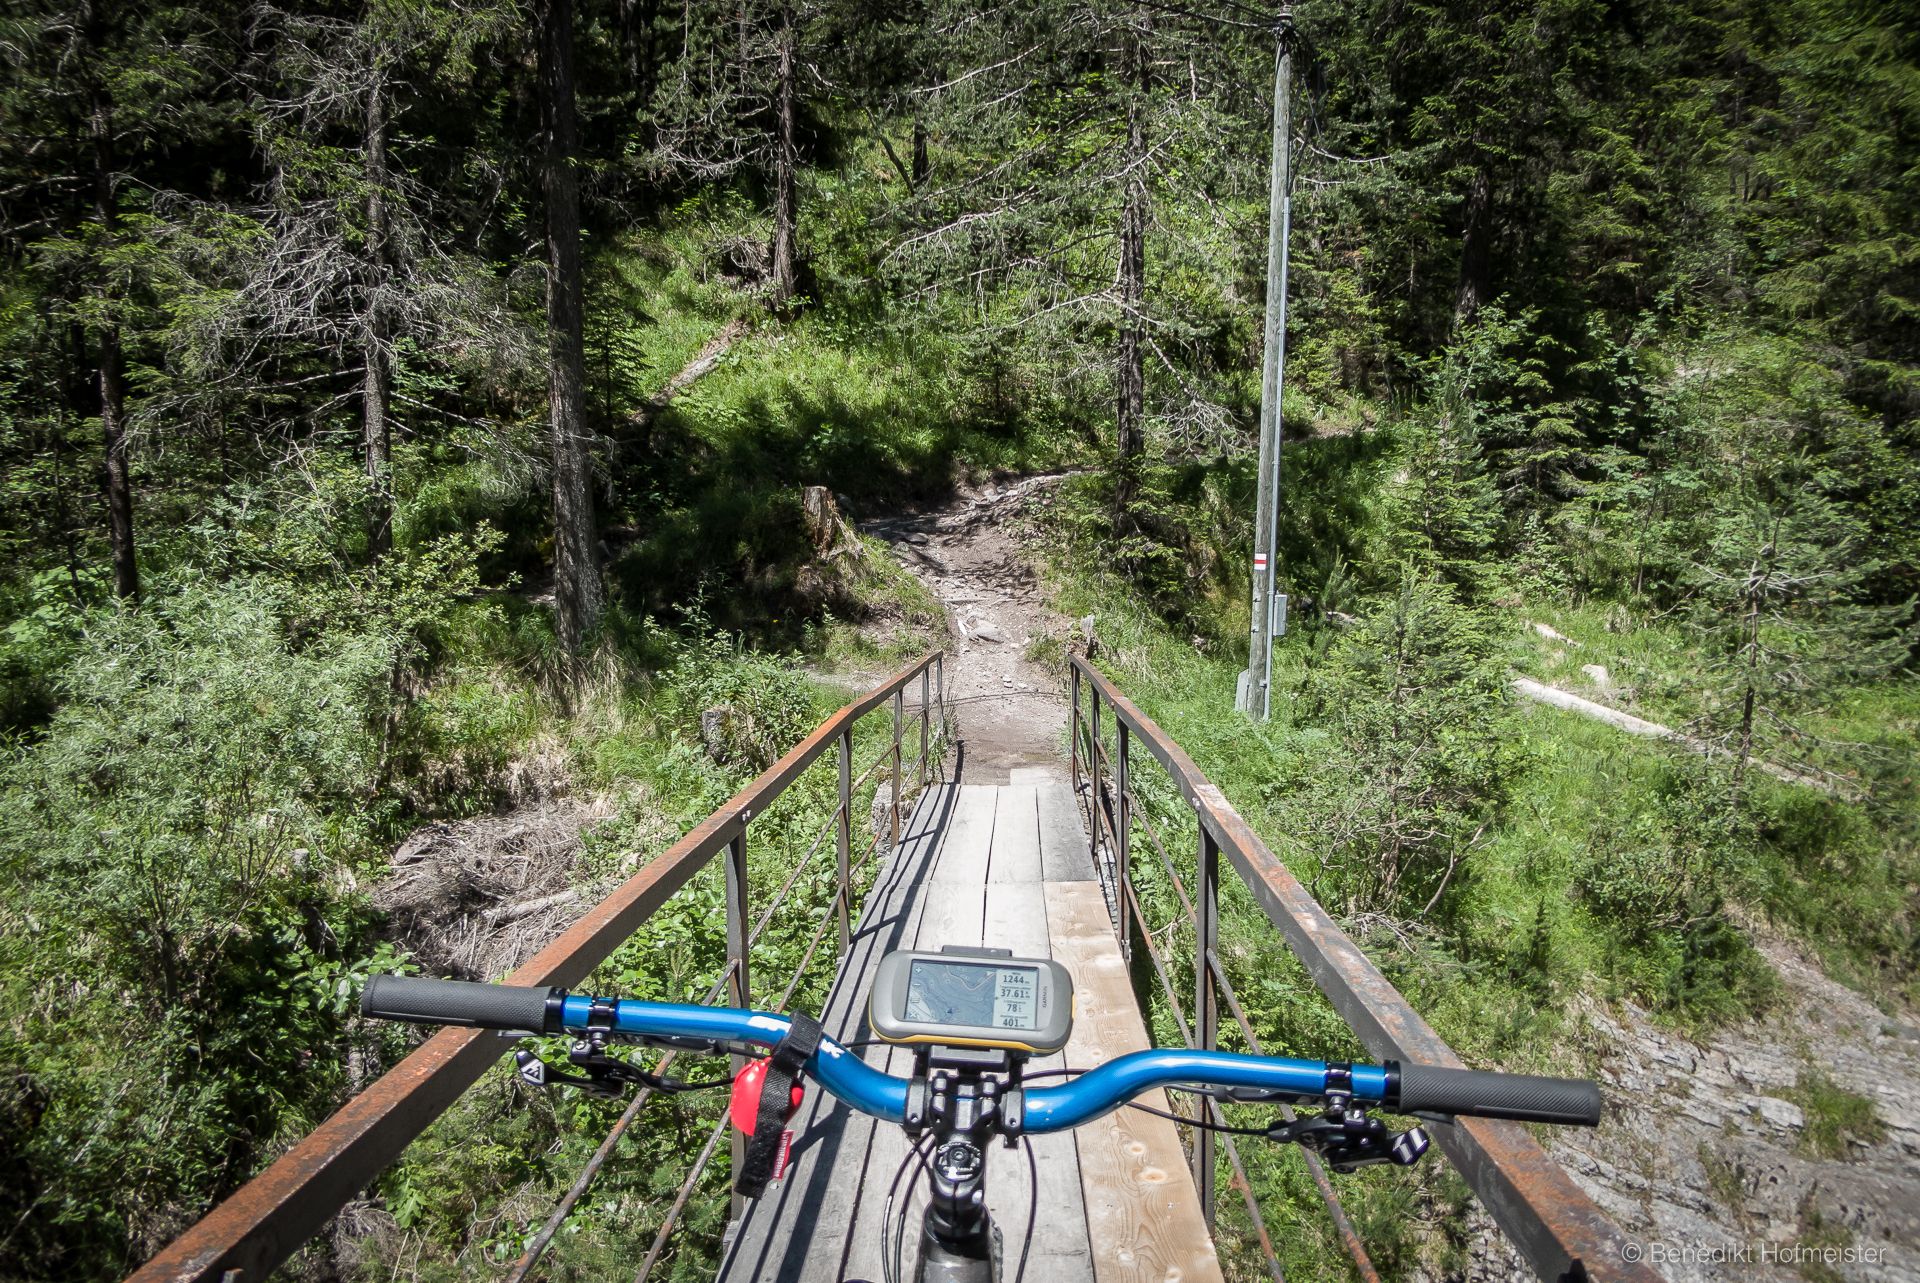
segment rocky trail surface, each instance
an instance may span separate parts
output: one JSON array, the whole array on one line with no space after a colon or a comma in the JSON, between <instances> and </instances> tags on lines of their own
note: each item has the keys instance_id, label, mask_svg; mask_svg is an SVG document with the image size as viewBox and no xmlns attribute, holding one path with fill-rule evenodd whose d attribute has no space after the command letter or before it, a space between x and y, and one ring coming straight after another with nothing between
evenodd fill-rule
<instances>
[{"instance_id":1,"label":"rocky trail surface","mask_svg":"<svg viewBox=\"0 0 1920 1283\"><path fill-rule=\"evenodd\" d=\"M1610 1118L1596 1133L1557 1133L1552 1151L1618 1224L1640 1239L1647 1262L1674 1281L1840 1279L1890 1283L1920 1280L1920 1026L1888 1014L1830 978L1798 948L1759 929L1755 940L1781 979L1781 994L1769 1012L1696 1041L1659 1028L1632 1005L1586 1012L1587 1024L1602 1043L1601 1076L1608 1089ZM1819 1079L1871 1102L1877 1125L1824 1147L1817 1143L1835 1105L1819 1103Z\"/></svg>"},{"instance_id":2,"label":"rocky trail surface","mask_svg":"<svg viewBox=\"0 0 1920 1283\"><path fill-rule=\"evenodd\" d=\"M1065 474L1034 476L964 492L939 507L863 523L862 530L886 541L896 558L922 581L947 610L952 637L946 672L947 689L954 704L964 767L969 783L1006 783L1012 770L1044 770L1065 778L1066 705L1058 663L1042 665L1027 657L1035 639L1068 637L1072 623L1048 607L1037 576L1022 549L1027 507L1051 503L1049 488Z\"/></svg>"}]
</instances>

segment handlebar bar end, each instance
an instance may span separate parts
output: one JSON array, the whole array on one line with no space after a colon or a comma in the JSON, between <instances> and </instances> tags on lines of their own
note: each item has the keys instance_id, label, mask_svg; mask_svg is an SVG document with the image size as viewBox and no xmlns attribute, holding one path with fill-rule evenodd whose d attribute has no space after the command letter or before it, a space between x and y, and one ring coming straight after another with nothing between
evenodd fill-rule
<instances>
[{"instance_id":1,"label":"handlebar bar end","mask_svg":"<svg viewBox=\"0 0 1920 1283\"><path fill-rule=\"evenodd\" d=\"M371 977L361 996L360 1009L363 1016L390 1020L539 1033L560 1033L560 1003L566 991L553 987L511 986L405 976L386 975Z\"/></svg>"},{"instance_id":2,"label":"handlebar bar end","mask_svg":"<svg viewBox=\"0 0 1920 1283\"><path fill-rule=\"evenodd\" d=\"M1398 1101L1390 1106L1404 1113L1434 1113L1564 1125L1597 1126L1603 1113L1603 1099L1598 1084L1589 1080L1531 1076L1416 1064L1400 1066Z\"/></svg>"}]
</instances>

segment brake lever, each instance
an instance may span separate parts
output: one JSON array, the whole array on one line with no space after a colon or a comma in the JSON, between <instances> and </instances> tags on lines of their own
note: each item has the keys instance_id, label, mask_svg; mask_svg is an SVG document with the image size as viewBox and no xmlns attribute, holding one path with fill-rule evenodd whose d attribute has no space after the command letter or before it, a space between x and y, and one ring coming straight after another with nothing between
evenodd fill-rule
<instances>
[{"instance_id":1,"label":"brake lever","mask_svg":"<svg viewBox=\"0 0 1920 1283\"><path fill-rule=\"evenodd\" d=\"M1412 1167L1430 1147L1430 1139L1424 1128L1416 1126L1403 1132L1393 1132L1379 1119L1370 1116L1344 1093L1328 1093L1326 1108L1318 1115L1300 1117L1269 1129L1268 1138L1278 1142L1298 1144L1319 1154L1335 1172L1348 1173L1358 1168L1383 1162Z\"/></svg>"},{"instance_id":2,"label":"brake lever","mask_svg":"<svg viewBox=\"0 0 1920 1283\"><path fill-rule=\"evenodd\" d=\"M597 1029L592 1029L585 1038L571 1041L568 1054L568 1061L584 1070L584 1074L569 1072L541 1059L536 1053L524 1048L515 1051L517 1074L523 1082L532 1087L569 1086L599 1098L616 1098L630 1087L644 1087L667 1095L687 1089L687 1084L678 1079L658 1075L631 1063L607 1054L608 1039ZM705 1052L716 1049L717 1044L702 1040L672 1040L678 1050Z\"/></svg>"},{"instance_id":3,"label":"brake lever","mask_svg":"<svg viewBox=\"0 0 1920 1283\"><path fill-rule=\"evenodd\" d=\"M543 1088L568 1085L597 1098L613 1098L620 1095L625 1085L624 1080L611 1073L581 1075L568 1072L550 1064L531 1051L521 1047L514 1052L517 1074L521 1081L530 1087Z\"/></svg>"}]
</instances>

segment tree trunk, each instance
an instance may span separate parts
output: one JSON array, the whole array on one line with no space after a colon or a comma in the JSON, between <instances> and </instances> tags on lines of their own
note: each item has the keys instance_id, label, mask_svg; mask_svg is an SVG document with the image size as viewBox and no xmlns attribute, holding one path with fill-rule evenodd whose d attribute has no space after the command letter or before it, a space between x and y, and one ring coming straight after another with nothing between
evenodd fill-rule
<instances>
[{"instance_id":1,"label":"tree trunk","mask_svg":"<svg viewBox=\"0 0 1920 1283\"><path fill-rule=\"evenodd\" d=\"M556 625L560 643L569 654L578 654L599 623L606 602L600 572L591 487L591 464L584 413L583 315L578 184L573 166L576 129L572 64L572 0L542 0L539 70L545 143L542 170L547 219L549 274L547 297L554 508Z\"/></svg>"},{"instance_id":2,"label":"tree trunk","mask_svg":"<svg viewBox=\"0 0 1920 1283\"><path fill-rule=\"evenodd\" d=\"M796 186L797 148L795 137L795 33L791 5L783 6L779 51L775 110L776 120L774 191L774 224L772 249L773 307L782 308L798 291L797 205Z\"/></svg>"},{"instance_id":3,"label":"tree trunk","mask_svg":"<svg viewBox=\"0 0 1920 1283\"><path fill-rule=\"evenodd\" d=\"M1475 169L1466 198L1460 273L1455 305L1455 329L1470 321L1487 299L1491 288L1491 243L1493 232L1491 176L1484 162Z\"/></svg>"},{"instance_id":4,"label":"tree trunk","mask_svg":"<svg viewBox=\"0 0 1920 1283\"><path fill-rule=\"evenodd\" d=\"M1134 91L1128 104L1127 171L1119 238L1119 279L1121 310L1116 373L1116 447L1115 527L1123 533L1133 529L1130 507L1137 489L1144 446L1144 299L1145 239L1148 210L1145 129L1150 70L1145 43L1146 15L1140 12L1126 35L1128 70Z\"/></svg>"},{"instance_id":5,"label":"tree trunk","mask_svg":"<svg viewBox=\"0 0 1920 1283\"><path fill-rule=\"evenodd\" d=\"M930 174L930 166L928 150L928 136L924 122L917 114L913 122L911 163L912 185L916 190L924 187Z\"/></svg>"},{"instance_id":6,"label":"tree trunk","mask_svg":"<svg viewBox=\"0 0 1920 1283\"><path fill-rule=\"evenodd\" d=\"M369 550L376 559L391 551L393 503L390 414L391 380L386 294L389 283L388 243L389 227L386 192L388 182L386 77L383 50L374 51L365 112L364 167L367 184L367 292L362 323L363 375L362 390L364 463L370 491Z\"/></svg>"},{"instance_id":7,"label":"tree trunk","mask_svg":"<svg viewBox=\"0 0 1920 1283\"><path fill-rule=\"evenodd\" d=\"M97 377L104 448L104 480L109 520L110 542L116 594L123 599L137 599L139 591L126 426L124 376L120 329L108 313L98 337ZM91 91L90 126L95 161L94 210L106 242L111 243L117 231L117 185L115 177L111 101L105 90L96 84ZM100 287L103 296L111 293L111 287L103 281Z\"/></svg>"}]
</instances>

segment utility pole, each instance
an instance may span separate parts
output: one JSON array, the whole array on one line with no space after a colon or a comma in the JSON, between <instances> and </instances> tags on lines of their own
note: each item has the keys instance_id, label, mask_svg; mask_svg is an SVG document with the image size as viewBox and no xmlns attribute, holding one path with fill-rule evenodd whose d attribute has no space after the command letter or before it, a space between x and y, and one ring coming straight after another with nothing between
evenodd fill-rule
<instances>
[{"instance_id":1,"label":"utility pole","mask_svg":"<svg viewBox=\"0 0 1920 1283\"><path fill-rule=\"evenodd\" d=\"M1285 623L1276 601L1276 553L1281 469L1283 368L1284 364L1288 238L1290 229L1290 97L1293 32L1289 9L1282 9L1276 28L1276 61L1270 191L1268 262L1252 587L1249 663L1238 684L1236 708L1263 722L1271 712L1272 637Z\"/></svg>"}]
</instances>

